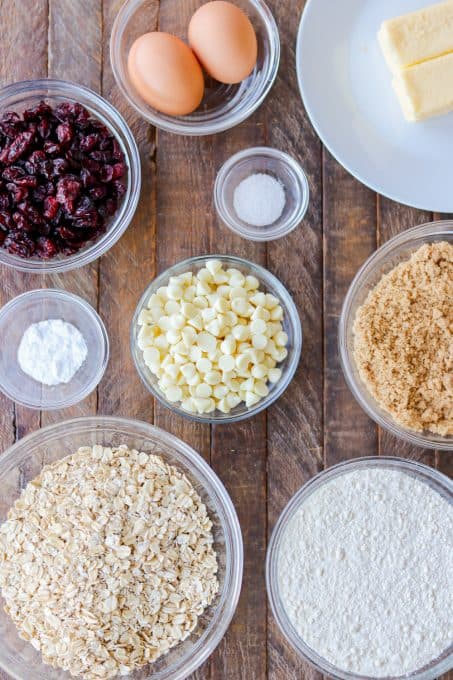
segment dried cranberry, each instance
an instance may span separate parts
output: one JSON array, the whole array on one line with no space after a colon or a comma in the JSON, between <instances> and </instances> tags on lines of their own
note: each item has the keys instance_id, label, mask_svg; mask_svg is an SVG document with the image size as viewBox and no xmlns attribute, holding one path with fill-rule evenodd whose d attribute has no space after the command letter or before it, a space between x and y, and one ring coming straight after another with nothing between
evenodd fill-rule
<instances>
[{"instance_id":1,"label":"dried cranberry","mask_svg":"<svg viewBox=\"0 0 453 680\"><path fill-rule=\"evenodd\" d=\"M3 247L7 249L11 253L24 258L29 258L35 253L35 243L28 235L23 232L16 230L11 230L8 234L4 242Z\"/></svg>"},{"instance_id":2,"label":"dried cranberry","mask_svg":"<svg viewBox=\"0 0 453 680\"><path fill-rule=\"evenodd\" d=\"M94 150L99 143L100 139L98 134L94 133L81 138L79 143L79 147L82 152L88 153Z\"/></svg>"},{"instance_id":3,"label":"dried cranberry","mask_svg":"<svg viewBox=\"0 0 453 680\"><path fill-rule=\"evenodd\" d=\"M17 161L30 147L33 141L34 133L32 131L20 133L10 145L4 148L0 155L0 162L6 165L11 165Z\"/></svg>"},{"instance_id":4,"label":"dried cranberry","mask_svg":"<svg viewBox=\"0 0 453 680\"><path fill-rule=\"evenodd\" d=\"M49 121L45 119L39 121L37 128L38 133L42 139L48 139L51 134L52 130L51 125Z\"/></svg>"},{"instance_id":5,"label":"dried cranberry","mask_svg":"<svg viewBox=\"0 0 453 680\"><path fill-rule=\"evenodd\" d=\"M125 185L122 181L118 180L117 180L113 182L114 193L115 192L117 198L121 198L126 192L127 189Z\"/></svg>"},{"instance_id":6,"label":"dried cranberry","mask_svg":"<svg viewBox=\"0 0 453 680\"><path fill-rule=\"evenodd\" d=\"M44 152L49 156L55 156L60 154L61 152L61 146L58 144L52 141L46 141L43 146Z\"/></svg>"},{"instance_id":7,"label":"dried cranberry","mask_svg":"<svg viewBox=\"0 0 453 680\"><path fill-rule=\"evenodd\" d=\"M58 212L59 208L59 204L57 200L53 197L47 197L44 201L44 216L46 219L53 220L56 216Z\"/></svg>"},{"instance_id":8,"label":"dried cranberry","mask_svg":"<svg viewBox=\"0 0 453 680\"><path fill-rule=\"evenodd\" d=\"M30 232L33 228L31 223L29 219L22 213L17 210L13 215L13 219L18 230Z\"/></svg>"},{"instance_id":9,"label":"dried cranberry","mask_svg":"<svg viewBox=\"0 0 453 680\"><path fill-rule=\"evenodd\" d=\"M37 239L36 248L36 252L39 257L45 259L49 259L54 257L58 254L58 249L54 241L50 238L42 236Z\"/></svg>"},{"instance_id":10,"label":"dried cranberry","mask_svg":"<svg viewBox=\"0 0 453 680\"><path fill-rule=\"evenodd\" d=\"M28 195L28 191L27 187L20 187L13 183L7 183L7 189L9 190L12 203L15 205L23 201Z\"/></svg>"},{"instance_id":11,"label":"dried cranberry","mask_svg":"<svg viewBox=\"0 0 453 680\"><path fill-rule=\"evenodd\" d=\"M105 164L107 165L104 165L99 174L99 178L102 183L111 183L114 178L114 170L113 166L109 165Z\"/></svg>"},{"instance_id":12,"label":"dried cranberry","mask_svg":"<svg viewBox=\"0 0 453 680\"><path fill-rule=\"evenodd\" d=\"M4 212L0 212L0 228L6 231L8 231L15 228L15 225L11 215L8 213Z\"/></svg>"},{"instance_id":13,"label":"dried cranberry","mask_svg":"<svg viewBox=\"0 0 453 680\"><path fill-rule=\"evenodd\" d=\"M81 191L81 183L73 176L69 175L58 181L57 188L56 199L68 213L72 214L74 211L75 203Z\"/></svg>"},{"instance_id":14,"label":"dried cranberry","mask_svg":"<svg viewBox=\"0 0 453 680\"><path fill-rule=\"evenodd\" d=\"M26 171L30 174L36 174L39 170L41 163L46 160L46 154L42 150L37 150L33 152L25 163L25 167Z\"/></svg>"},{"instance_id":15,"label":"dried cranberry","mask_svg":"<svg viewBox=\"0 0 453 680\"><path fill-rule=\"evenodd\" d=\"M105 185L98 185L100 186L95 186L89 189L88 193L93 200L100 200L104 199L107 195L108 191Z\"/></svg>"},{"instance_id":16,"label":"dried cranberry","mask_svg":"<svg viewBox=\"0 0 453 680\"><path fill-rule=\"evenodd\" d=\"M57 177L62 175L66 173L68 169L68 163L65 159L61 158L58 158L52 161L52 174Z\"/></svg>"},{"instance_id":17,"label":"dried cranberry","mask_svg":"<svg viewBox=\"0 0 453 680\"><path fill-rule=\"evenodd\" d=\"M61 144L69 144L73 138L74 132L72 125L68 123L63 123L58 125L56 129L58 140Z\"/></svg>"},{"instance_id":18,"label":"dried cranberry","mask_svg":"<svg viewBox=\"0 0 453 680\"><path fill-rule=\"evenodd\" d=\"M52 109L45 101L41 101L38 105L32 108L28 109L24 111L23 116L25 121L33 121L40 120L43 118L49 118L52 114Z\"/></svg>"},{"instance_id":19,"label":"dried cranberry","mask_svg":"<svg viewBox=\"0 0 453 680\"><path fill-rule=\"evenodd\" d=\"M9 194L1 192L3 193L0 193L0 211L5 211L9 208L10 202L10 200L8 195Z\"/></svg>"},{"instance_id":20,"label":"dried cranberry","mask_svg":"<svg viewBox=\"0 0 453 680\"><path fill-rule=\"evenodd\" d=\"M17 166L12 166L5 168L2 174L2 178L9 182L15 182L19 179L25 176L25 171L21 167Z\"/></svg>"},{"instance_id":21,"label":"dried cranberry","mask_svg":"<svg viewBox=\"0 0 453 680\"><path fill-rule=\"evenodd\" d=\"M32 194L32 198L34 202L38 203L42 203L45 199L47 196L47 191L45 186L41 185L40 185L33 190Z\"/></svg>"}]
</instances>

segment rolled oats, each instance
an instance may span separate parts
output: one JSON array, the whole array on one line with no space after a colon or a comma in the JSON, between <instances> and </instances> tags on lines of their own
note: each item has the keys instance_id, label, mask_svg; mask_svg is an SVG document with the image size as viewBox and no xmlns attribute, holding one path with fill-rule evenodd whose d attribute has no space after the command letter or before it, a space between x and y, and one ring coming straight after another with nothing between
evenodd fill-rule
<instances>
[{"instance_id":1,"label":"rolled oats","mask_svg":"<svg viewBox=\"0 0 453 680\"><path fill-rule=\"evenodd\" d=\"M212 603L218 591L217 558L213 546L212 524L200 497L184 474L155 455L148 455L126 447L110 448L97 446L81 448L74 454L44 467L40 475L29 483L9 512L7 521L0 527L0 586L6 603L5 610L17 626L20 636L41 651L44 662L90 680L112 678L154 661L190 635L206 607Z\"/></svg>"}]
</instances>

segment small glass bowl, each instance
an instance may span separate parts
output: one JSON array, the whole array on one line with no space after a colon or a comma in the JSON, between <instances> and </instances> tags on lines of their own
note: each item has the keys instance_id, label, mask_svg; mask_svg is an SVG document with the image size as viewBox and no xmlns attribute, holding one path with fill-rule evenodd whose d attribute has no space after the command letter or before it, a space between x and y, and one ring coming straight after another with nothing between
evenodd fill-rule
<instances>
[{"instance_id":1,"label":"small glass bowl","mask_svg":"<svg viewBox=\"0 0 453 680\"><path fill-rule=\"evenodd\" d=\"M109 359L109 342L105 326L96 311L82 298L58 289L43 289L30 291L18 296L5 305L0 311L0 335L2 339L2 350L0 354L0 389L10 399L29 408L43 410L52 410L65 408L80 402L96 388L103 376ZM69 383L52 386L43 385L23 372L19 365L17 354L20 342L25 331L32 324L49 319L59 319L72 324L83 334L88 350L87 358Z\"/></svg>"},{"instance_id":2,"label":"small glass bowl","mask_svg":"<svg viewBox=\"0 0 453 680\"><path fill-rule=\"evenodd\" d=\"M280 45L278 31L275 21L269 9L263 0L235 0L235 4L248 14L256 32L258 43L258 59L254 70L248 78L236 85L225 85L208 78L205 79L205 95L199 108L194 112L185 116L172 116L159 112L148 104L137 92L130 81L127 64L130 49L135 40L146 32L156 30L148 23L155 12L156 0L127 0L118 13L111 33L110 52L112 68L117 84L125 97L141 116L157 127L170 132L184 135L199 136L217 133L232 128L246 119L261 105L271 88L277 74L280 56ZM191 16L206 0L196 0L195 3L179 3L177 10L178 16L178 37L187 42L187 31Z\"/></svg>"},{"instance_id":3,"label":"small glass bowl","mask_svg":"<svg viewBox=\"0 0 453 680\"><path fill-rule=\"evenodd\" d=\"M307 178L301 166L289 155L279 150L267 147L256 147L244 150L230 157L220 170L217 176L214 189L214 201L219 216L226 226L234 232L247 239L255 241L271 241L285 236L295 229L301 222L307 210L309 201L309 186ZM240 219L234 207L234 194L237 187L245 178L256 173L270 174L284 186L286 201L281 217L270 225L260 226L253 226Z\"/></svg>"},{"instance_id":4,"label":"small glass bowl","mask_svg":"<svg viewBox=\"0 0 453 680\"><path fill-rule=\"evenodd\" d=\"M400 263L409 259L411 255L424 244L442 241L453 242L453 221L438 221L411 228L390 239L382 246L362 265L351 284L343 304L339 325L339 350L341 363L346 381L355 398L368 415L379 425L394 435L412 444L426 448L442 450L453 450L453 436L446 437L425 431L421 433L405 428L395 421L392 416L380 407L361 380L354 356L354 339L353 326L358 308L364 303L370 291L374 288L384 275Z\"/></svg>"},{"instance_id":5,"label":"small glass bowl","mask_svg":"<svg viewBox=\"0 0 453 680\"><path fill-rule=\"evenodd\" d=\"M372 678L359 675L339 669L318 654L298 635L286 613L280 593L278 575L281 545L286 531L295 514L308 498L326 484L337 477L355 470L375 468L394 470L405 473L428 485L453 505L453 483L449 478L437 471L421 463L394 457L380 456L354 459L341 463L321 472L308 481L292 498L281 514L272 533L268 548L266 560L266 581L268 596L274 618L284 636L296 652L320 673L329 677L342 680L376 680ZM401 680L433 680L449 670L453 661L453 646L450 646L443 654L421 669L401 676ZM382 678L379 680L391 680Z\"/></svg>"},{"instance_id":6,"label":"small glass bowl","mask_svg":"<svg viewBox=\"0 0 453 680\"><path fill-rule=\"evenodd\" d=\"M291 382L299 362L302 348L302 327L297 309L291 296L283 284L271 273L258 265L238 257L219 255L192 257L171 267L151 282L140 299L131 324L131 350L135 365L142 381L147 389L165 406L173 412L197 422L216 424L223 424L237 422L254 416L267 408L279 398ZM217 410L213 413L202 415L187 412L179 405L168 401L157 385L158 380L146 365L143 358L143 352L138 346L137 339L140 328L138 322L141 311L146 308L150 296L162 286L168 285L169 278L187 272L197 272L205 266L206 262L213 259L220 260L224 267L239 269L244 275L253 275L259 280L261 291L271 294L278 298L284 312L283 328L288 336L288 357L277 366L283 371L279 382L269 386L269 394L250 409L243 402L226 414Z\"/></svg>"},{"instance_id":7,"label":"small glass bowl","mask_svg":"<svg viewBox=\"0 0 453 680\"><path fill-rule=\"evenodd\" d=\"M59 255L52 259L46 260L35 257L27 259L11 254L6 249L0 248L0 263L21 271L32 273L61 273L84 266L104 254L118 241L129 225L135 213L140 194L141 184L141 163L137 144L125 120L111 104L93 91L81 85L68 81L49 79L18 82L0 89L0 113L10 110L21 114L25 109L35 106L43 99L54 107L64 101L77 102L83 105L93 117L101 121L116 138L124 154L128 168L127 189L117 213L112 217L105 234L91 244L71 256Z\"/></svg>"},{"instance_id":8,"label":"small glass bowl","mask_svg":"<svg viewBox=\"0 0 453 680\"><path fill-rule=\"evenodd\" d=\"M77 418L46 427L22 439L0 456L0 523L5 521L9 509L19 496L23 487L40 473L44 466L73 453L81 446L118 446L123 444L149 454L159 454L165 462L182 470L191 482L205 504L213 525L214 547L217 553L219 590L216 600L204 612L192 634L154 663L137 670L129 675L130 680L185 680L210 656L225 634L236 609L241 588L243 568L243 545L240 525L231 499L221 481L200 455L182 441L160 429L146 423L129 419L102 416ZM44 664L40 654L30 643L19 638L16 626L0 606L0 668L17 680L70 680L70 674Z\"/></svg>"}]
</instances>

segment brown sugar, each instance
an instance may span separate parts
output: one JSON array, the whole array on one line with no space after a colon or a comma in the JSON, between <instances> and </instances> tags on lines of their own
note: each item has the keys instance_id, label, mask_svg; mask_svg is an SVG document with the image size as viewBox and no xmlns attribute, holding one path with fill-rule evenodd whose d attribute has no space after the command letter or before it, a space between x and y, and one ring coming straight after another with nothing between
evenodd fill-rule
<instances>
[{"instance_id":1,"label":"brown sugar","mask_svg":"<svg viewBox=\"0 0 453 680\"><path fill-rule=\"evenodd\" d=\"M384 275L358 310L354 324L354 355L361 378L382 409L388 412L396 422L406 428L421 432L425 430L444 436L453 434L453 245L446 242L424 244L409 258Z\"/></svg>"}]
</instances>

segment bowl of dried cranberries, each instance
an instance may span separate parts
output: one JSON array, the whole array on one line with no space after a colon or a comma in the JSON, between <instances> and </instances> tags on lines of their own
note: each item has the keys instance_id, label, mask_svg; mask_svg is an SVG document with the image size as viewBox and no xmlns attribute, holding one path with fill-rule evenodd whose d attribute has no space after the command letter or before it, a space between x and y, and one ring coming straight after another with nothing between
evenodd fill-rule
<instances>
[{"instance_id":1,"label":"bowl of dried cranberries","mask_svg":"<svg viewBox=\"0 0 453 680\"><path fill-rule=\"evenodd\" d=\"M139 198L141 183L140 157L135 140L126 122L111 104L91 90L71 82L47 79L15 83L0 90L0 263L23 271L43 273L68 271L87 264L106 252L120 238L133 218Z\"/></svg>"}]
</instances>

